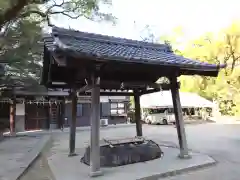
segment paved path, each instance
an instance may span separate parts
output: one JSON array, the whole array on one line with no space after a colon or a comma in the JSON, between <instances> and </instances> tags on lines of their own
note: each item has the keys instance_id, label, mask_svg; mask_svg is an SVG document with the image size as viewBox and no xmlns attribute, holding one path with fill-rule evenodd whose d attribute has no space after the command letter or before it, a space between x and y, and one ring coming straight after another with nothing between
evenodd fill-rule
<instances>
[{"instance_id":1,"label":"paved path","mask_svg":"<svg viewBox=\"0 0 240 180\"><path fill-rule=\"evenodd\" d=\"M207 155L203 155L199 153L192 153L192 158L190 159L181 160L177 157L179 153L179 148L169 148L165 146L174 146L174 144L167 143L165 142L161 142L161 137L156 136L151 138L160 145L165 145L161 147L165 155L160 159L149 161L142 163L131 164L127 166L123 166L112 168L102 168L103 176L96 178L96 180L111 180L115 177L115 180L126 179L131 180L140 179L144 179L147 177L155 178L169 174L182 172L187 170L191 170L195 169L199 167L207 166L215 164L215 161ZM56 179L59 180L71 179L72 180L87 180L91 179L89 176L90 168L84 164L80 163L80 158L83 157L85 150L85 145L89 143L89 132L85 131L76 133L76 152L78 156L68 158L69 146L69 138L68 134L63 133L55 136L53 145L49 154L48 163ZM129 133L123 134L120 131L124 129L117 130L119 129L112 130L112 129L105 130L101 130L101 138L123 138L134 137L135 132L135 128L130 128L131 136ZM140 171L137 173L135 172Z\"/></svg>"},{"instance_id":2,"label":"paved path","mask_svg":"<svg viewBox=\"0 0 240 180\"><path fill-rule=\"evenodd\" d=\"M223 180L239 180L240 174L240 158L239 154L240 150L240 125L238 124L227 125L215 124L203 124L199 125L186 125L186 132L188 139L189 148L202 153L207 154L211 156L219 162L216 166L196 171L190 172L172 177L164 178L171 180L203 180L201 179L210 180L214 179ZM143 128L144 135L150 138L155 139L160 139L164 143L170 146L176 146L178 143L177 137L176 130L173 126L152 126L144 125ZM125 127L123 128L118 128L101 130L101 134L105 136L112 137L118 137L135 136L135 127L131 127L127 128ZM68 139L68 132L61 132L57 133L54 133L54 138L58 141L64 140L64 141ZM79 139L83 137L82 136L90 138L90 131L83 131L79 132L76 138L77 143L80 143ZM3 167L2 163L2 159L0 159L0 167ZM2 152L0 149L0 158L2 158ZM42 173L47 173L47 170L43 170ZM40 163L40 166L44 166L44 163ZM64 153L66 151L67 156L67 150L63 149ZM34 175L27 177L35 177ZM27 145L22 146L27 148ZM0 148L1 149L2 145L1 143ZM34 172L39 172L35 170ZM28 178L27 180L32 180Z\"/></svg>"},{"instance_id":3,"label":"paved path","mask_svg":"<svg viewBox=\"0 0 240 180\"><path fill-rule=\"evenodd\" d=\"M174 180L200 180L204 179L207 180L211 180L215 178L219 180L239 180L240 174L240 154L239 156L240 148L240 125L238 124L229 125L215 124L202 124L198 125L186 125L186 132L188 139L189 148L202 153L207 154L211 156L218 161L217 166L209 168L202 170L191 172L173 177L167 178L165 179ZM178 145L177 135L176 130L173 126L154 126L144 125L143 128L144 135L150 138L155 139L159 139L163 142L171 146L175 146ZM101 132L102 135L110 137L116 137L135 136L135 127L130 127L128 128L124 128L110 129L102 131ZM79 143L78 139L82 138L82 136L89 138L90 133L87 131L78 134L76 140ZM64 139L69 137L63 134L59 135L58 133L57 139Z\"/></svg>"},{"instance_id":4,"label":"paved path","mask_svg":"<svg viewBox=\"0 0 240 180\"><path fill-rule=\"evenodd\" d=\"M193 180L191 179L198 180L209 180L213 179L222 180L239 180L240 174L240 158L239 154L240 150L240 125L236 124L234 125L203 125L205 126L200 125L195 127L187 127L188 140L190 148L195 149L201 152L212 156L212 157L219 162L216 166L209 168L191 172L169 178L167 179L172 180Z\"/></svg>"},{"instance_id":5,"label":"paved path","mask_svg":"<svg viewBox=\"0 0 240 180\"><path fill-rule=\"evenodd\" d=\"M14 180L18 178L29 165L37 156L42 147L46 141L45 140L45 136L24 136L20 137L6 137L5 140L1 141L0 144L0 180Z\"/></svg>"}]
</instances>

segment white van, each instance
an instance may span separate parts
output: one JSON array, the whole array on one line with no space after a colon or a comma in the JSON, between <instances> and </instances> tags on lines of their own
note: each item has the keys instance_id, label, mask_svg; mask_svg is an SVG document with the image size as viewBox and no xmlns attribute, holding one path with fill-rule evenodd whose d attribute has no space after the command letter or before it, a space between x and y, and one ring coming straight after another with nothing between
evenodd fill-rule
<instances>
[{"instance_id":1,"label":"white van","mask_svg":"<svg viewBox=\"0 0 240 180\"><path fill-rule=\"evenodd\" d=\"M154 124L158 125L163 124L167 125L168 124L174 124L175 122L175 118L173 110L173 108L146 108L148 109L143 109L143 120L148 124Z\"/></svg>"}]
</instances>

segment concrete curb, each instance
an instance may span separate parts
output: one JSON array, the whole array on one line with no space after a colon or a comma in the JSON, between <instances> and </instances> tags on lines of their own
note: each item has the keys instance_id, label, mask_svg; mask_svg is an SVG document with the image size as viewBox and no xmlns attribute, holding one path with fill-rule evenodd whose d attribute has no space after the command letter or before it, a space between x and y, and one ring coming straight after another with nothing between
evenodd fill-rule
<instances>
[{"instance_id":1,"label":"concrete curb","mask_svg":"<svg viewBox=\"0 0 240 180\"><path fill-rule=\"evenodd\" d=\"M172 170L168 172L156 174L146 177L138 179L136 180L155 180L160 178L164 178L178 175L189 172L197 170L204 168L205 168L216 165L217 163L217 161L212 157L206 154L208 156L212 159L212 162L208 162L203 164L196 165L192 165L189 167L173 170ZM163 147L174 148L179 149L178 145L174 145L166 144L166 142L158 144ZM189 149L189 152L202 154L203 153L199 152Z\"/></svg>"},{"instance_id":2,"label":"concrete curb","mask_svg":"<svg viewBox=\"0 0 240 180\"><path fill-rule=\"evenodd\" d=\"M178 169L174 170L170 170L170 171L164 173L154 174L150 176L144 177L136 180L156 180L160 178L164 178L178 175L189 172L202 169L203 168L205 168L216 165L217 163L217 162L213 157L209 156L212 160L212 162L207 162L203 164L200 164L192 165L188 167ZM160 144L160 146L172 148L176 148L178 149L180 148L176 146L172 146ZM201 153L199 152L193 151L189 150L190 152Z\"/></svg>"},{"instance_id":3,"label":"concrete curb","mask_svg":"<svg viewBox=\"0 0 240 180\"><path fill-rule=\"evenodd\" d=\"M53 133L69 133L69 127L66 127L62 132L60 129L50 130L42 130L41 132L41 130L37 132L20 132L16 133L16 137L26 136L30 136L45 135L51 135ZM136 125L134 124L119 124L115 125L111 125L103 127L100 127L101 130L109 129L120 128L127 127L125 128L133 127ZM88 127L78 127L76 128L76 132L89 131L91 130L90 126L86 126ZM12 136L8 133L4 133L3 136L6 137L10 137Z\"/></svg>"},{"instance_id":4,"label":"concrete curb","mask_svg":"<svg viewBox=\"0 0 240 180\"><path fill-rule=\"evenodd\" d=\"M35 161L39 156L44 149L50 144L52 139L50 135L44 135L34 148L26 155L24 159L25 159L25 165L23 165L19 171L14 173L15 175L15 177L10 178L13 180L18 180L26 173L28 169Z\"/></svg>"},{"instance_id":5,"label":"concrete curb","mask_svg":"<svg viewBox=\"0 0 240 180\"><path fill-rule=\"evenodd\" d=\"M209 167L217 164L217 163L214 159L214 162L204 163L206 164L197 165L185 168L175 170L163 173L151 175L151 176L146 177L138 179L139 180L155 180L160 178L164 178L178 175L200 169Z\"/></svg>"}]
</instances>

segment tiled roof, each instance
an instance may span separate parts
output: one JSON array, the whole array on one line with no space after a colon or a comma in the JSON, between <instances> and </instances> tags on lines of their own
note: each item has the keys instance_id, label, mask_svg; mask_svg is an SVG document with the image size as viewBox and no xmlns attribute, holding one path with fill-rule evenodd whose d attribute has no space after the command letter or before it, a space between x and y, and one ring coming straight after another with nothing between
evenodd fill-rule
<instances>
[{"instance_id":1,"label":"tiled roof","mask_svg":"<svg viewBox=\"0 0 240 180\"><path fill-rule=\"evenodd\" d=\"M152 64L167 66L174 66L178 67L182 69L188 68L196 70L214 71L218 71L219 69L224 67L224 65L216 65L189 59L178 55L175 55L172 51L170 46L165 44L156 44L114 37L77 31L54 27L50 36L44 36L45 46L51 51L58 49L60 49L66 52L72 52L77 53L79 57L83 56L87 56L94 59L98 58L107 60L124 61L137 63Z\"/></svg>"}]
</instances>

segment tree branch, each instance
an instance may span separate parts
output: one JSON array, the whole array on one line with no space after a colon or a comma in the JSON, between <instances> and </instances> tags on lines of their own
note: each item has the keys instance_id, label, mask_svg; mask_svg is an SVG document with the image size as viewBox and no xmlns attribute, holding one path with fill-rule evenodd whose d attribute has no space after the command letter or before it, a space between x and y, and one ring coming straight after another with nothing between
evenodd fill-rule
<instances>
[{"instance_id":1,"label":"tree branch","mask_svg":"<svg viewBox=\"0 0 240 180\"><path fill-rule=\"evenodd\" d=\"M14 5L6 10L3 14L0 15L0 30L4 25L4 24L14 19L24 7L28 4L30 0L17 0L15 5Z\"/></svg>"},{"instance_id":2,"label":"tree branch","mask_svg":"<svg viewBox=\"0 0 240 180\"><path fill-rule=\"evenodd\" d=\"M32 14L36 14L40 16L46 20L48 24L48 26L51 26L49 27L53 26L50 21L49 14L46 13L39 10L30 10L26 12L19 15L21 16L18 17L23 18L30 16Z\"/></svg>"}]
</instances>

